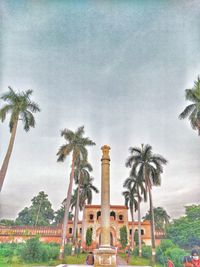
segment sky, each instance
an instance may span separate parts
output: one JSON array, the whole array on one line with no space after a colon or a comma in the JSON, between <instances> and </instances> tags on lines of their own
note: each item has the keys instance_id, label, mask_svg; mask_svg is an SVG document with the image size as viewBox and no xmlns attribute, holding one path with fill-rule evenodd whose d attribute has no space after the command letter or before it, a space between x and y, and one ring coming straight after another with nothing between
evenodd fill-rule
<instances>
[{"instance_id":1,"label":"sky","mask_svg":"<svg viewBox=\"0 0 200 267\"><path fill-rule=\"evenodd\" d=\"M100 189L101 169L101 145L108 144L111 148L110 154L111 158L110 174L111 178L111 204L123 205L124 201L121 193L123 189L122 184L129 175L130 170L124 166L129 153L129 147L151 144L154 152L162 155L169 161L163 172L161 186L153 188L154 207L163 206L172 218L176 218L184 214L184 206L199 203L200 173L200 148L199 150L200 138L192 128L187 120L181 121L177 117L189 103L185 101L185 89L192 87L200 72L200 2L196 0L186 1L182 0L170 1L149 0L127 1L61 1L52 0L48 1L20 1L2 0L0 6L1 17L0 38L0 93L6 92L9 86L16 90L34 89L32 99L40 105L42 111L35 115L36 127L26 134L20 122L18 129L14 147L4 185L0 197L0 218L14 219L25 206L30 206L32 198L40 191L47 193L54 209L58 209L66 196L69 179L71 156L63 163L58 163L56 154L60 146L65 143L59 132L66 128L75 131L79 126L85 125L85 136L89 136L97 145L89 149L89 161L93 167L94 184ZM0 124L0 162L2 162L7 148L10 136L7 120ZM93 204L100 204L100 194L93 196ZM147 203L142 205L142 215L146 213L149 207Z\"/></svg>"}]
</instances>

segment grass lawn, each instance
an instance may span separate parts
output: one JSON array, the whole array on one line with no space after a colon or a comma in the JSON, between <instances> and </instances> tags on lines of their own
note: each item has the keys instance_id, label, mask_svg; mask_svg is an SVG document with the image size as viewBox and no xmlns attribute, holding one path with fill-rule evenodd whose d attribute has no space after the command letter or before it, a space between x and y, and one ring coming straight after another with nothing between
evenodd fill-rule
<instances>
[{"instance_id":1,"label":"grass lawn","mask_svg":"<svg viewBox=\"0 0 200 267\"><path fill-rule=\"evenodd\" d=\"M129 265L142 266L151 266L153 265L151 260L150 259L142 258L135 256L131 256L129 263ZM165 267L162 264L158 263L154 264L155 267ZM125 259L125 254L121 253L119 255L121 258Z\"/></svg>"},{"instance_id":2,"label":"grass lawn","mask_svg":"<svg viewBox=\"0 0 200 267\"><path fill-rule=\"evenodd\" d=\"M73 264L85 264L86 260L86 258L87 254L78 254L80 255L70 256L66 256L64 260L62 261L58 260L49 262L33 263L32 264L20 263L15 257L12 261L12 263L11 264L9 260L8 262L8 258L0 258L0 267L24 267L41 266L53 266L58 265L62 263Z\"/></svg>"}]
</instances>

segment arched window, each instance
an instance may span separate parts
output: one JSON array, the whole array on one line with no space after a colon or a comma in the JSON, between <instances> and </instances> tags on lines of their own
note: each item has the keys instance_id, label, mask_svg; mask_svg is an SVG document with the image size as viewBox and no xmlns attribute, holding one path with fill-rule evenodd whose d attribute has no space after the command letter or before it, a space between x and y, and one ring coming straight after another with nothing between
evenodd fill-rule
<instances>
[{"instance_id":1,"label":"arched window","mask_svg":"<svg viewBox=\"0 0 200 267\"><path fill-rule=\"evenodd\" d=\"M82 228L79 229L81 235L82 232Z\"/></svg>"},{"instance_id":2,"label":"arched window","mask_svg":"<svg viewBox=\"0 0 200 267\"><path fill-rule=\"evenodd\" d=\"M132 235L132 229L129 229L129 234Z\"/></svg>"},{"instance_id":3,"label":"arched window","mask_svg":"<svg viewBox=\"0 0 200 267\"><path fill-rule=\"evenodd\" d=\"M141 229L141 235L144 235L144 229Z\"/></svg>"},{"instance_id":4,"label":"arched window","mask_svg":"<svg viewBox=\"0 0 200 267\"><path fill-rule=\"evenodd\" d=\"M97 221L98 219L101 215L101 211L98 211L97 214Z\"/></svg>"},{"instance_id":5,"label":"arched window","mask_svg":"<svg viewBox=\"0 0 200 267\"><path fill-rule=\"evenodd\" d=\"M119 216L119 220L122 221L123 221L123 215L121 213Z\"/></svg>"},{"instance_id":6,"label":"arched window","mask_svg":"<svg viewBox=\"0 0 200 267\"><path fill-rule=\"evenodd\" d=\"M69 228L69 234L72 234L72 228Z\"/></svg>"},{"instance_id":7,"label":"arched window","mask_svg":"<svg viewBox=\"0 0 200 267\"><path fill-rule=\"evenodd\" d=\"M94 219L94 215L93 214L89 214L89 220L93 220Z\"/></svg>"},{"instance_id":8,"label":"arched window","mask_svg":"<svg viewBox=\"0 0 200 267\"><path fill-rule=\"evenodd\" d=\"M116 219L116 215L114 211L111 211L110 214L110 216L114 217L114 221Z\"/></svg>"}]
</instances>

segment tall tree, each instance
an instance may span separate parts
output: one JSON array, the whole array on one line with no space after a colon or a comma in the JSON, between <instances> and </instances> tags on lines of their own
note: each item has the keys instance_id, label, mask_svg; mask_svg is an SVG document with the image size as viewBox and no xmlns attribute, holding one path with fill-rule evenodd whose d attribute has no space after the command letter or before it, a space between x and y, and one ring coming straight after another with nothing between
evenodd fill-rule
<instances>
[{"instance_id":1,"label":"tall tree","mask_svg":"<svg viewBox=\"0 0 200 267\"><path fill-rule=\"evenodd\" d=\"M59 208L56 212L55 210L54 217L54 224L56 225L61 223L62 225L64 216L64 209L65 211L64 205L61 205L60 210ZM70 211L68 215L68 220L72 220L73 219L73 215Z\"/></svg>"},{"instance_id":2,"label":"tall tree","mask_svg":"<svg viewBox=\"0 0 200 267\"><path fill-rule=\"evenodd\" d=\"M132 226L131 241L131 245L133 249L134 246L134 213L137 209L138 208L138 204L136 199L137 195L136 197L136 191L134 187L128 187L128 189L122 193L125 199L125 206L129 207L131 216Z\"/></svg>"},{"instance_id":3,"label":"tall tree","mask_svg":"<svg viewBox=\"0 0 200 267\"><path fill-rule=\"evenodd\" d=\"M185 90L185 99L193 103L189 105L184 109L184 111L179 115L179 119L183 119L188 118L190 122L192 129L197 130L199 135L200 135L200 78L199 76L195 82L194 80L194 84L193 88Z\"/></svg>"},{"instance_id":4,"label":"tall tree","mask_svg":"<svg viewBox=\"0 0 200 267\"><path fill-rule=\"evenodd\" d=\"M169 223L170 216L169 216L164 208L160 207L156 207L152 210L154 211L155 225L155 229L158 230L165 230L166 225L170 224ZM148 213L142 218L145 220L150 220L151 217L150 212L149 210Z\"/></svg>"},{"instance_id":5,"label":"tall tree","mask_svg":"<svg viewBox=\"0 0 200 267\"><path fill-rule=\"evenodd\" d=\"M6 174L10 158L12 152L16 134L18 123L21 120L24 125L24 129L27 133L29 131L31 127L35 127L35 119L33 115L33 113L39 112L41 110L40 109L37 103L31 101L30 97L31 97L33 91L32 90L28 90L20 92L16 92L10 87L8 87L9 91L5 93L1 96L1 99L6 102L7 102L0 110L0 118L2 122L6 119L7 114L10 113L11 115L9 125L11 135L8 147L2 166L0 170L0 191L1 191Z\"/></svg>"},{"instance_id":6,"label":"tall tree","mask_svg":"<svg viewBox=\"0 0 200 267\"><path fill-rule=\"evenodd\" d=\"M61 260L64 256L64 246L66 242L66 236L68 220L68 214L69 212L71 199L73 183L74 178L75 164L76 159L79 157L82 159L87 160L87 156L88 152L87 151L86 146L91 146L95 145L95 143L87 137L83 137L84 133L84 126L83 126L81 127L80 127L74 132L68 129L66 129L61 132L61 136L65 138L66 142L66 144L62 145L59 149L58 154L57 152L58 157L57 161L59 162L63 162L66 158L68 155L72 153L72 161L70 179L67 195L67 199L65 205L65 210L63 223L62 232L60 252L59 256Z\"/></svg>"},{"instance_id":7,"label":"tall tree","mask_svg":"<svg viewBox=\"0 0 200 267\"><path fill-rule=\"evenodd\" d=\"M92 202L93 192L98 193L100 193L99 192L98 188L93 185L94 178L92 177L87 178L89 179L84 179L82 184L81 184L80 201L80 206L82 207L83 211L83 215L84 217L84 212L86 203L89 204L93 203ZM84 237L84 232L85 224L84 226L84 221L82 218L82 234L81 239L83 243Z\"/></svg>"},{"instance_id":8,"label":"tall tree","mask_svg":"<svg viewBox=\"0 0 200 267\"><path fill-rule=\"evenodd\" d=\"M42 226L46 226L50 225L53 221L54 217L54 212L52 208L52 205L48 199L48 195L47 195L43 191L39 192L37 196L33 197L32 201L31 199L32 204L29 208L25 207L21 212L19 212L16 222L17 225L30 225L34 226L38 225Z\"/></svg>"},{"instance_id":9,"label":"tall tree","mask_svg":"<svg viewBox=\"0 0 200 267\"><path fill-rule=\"evenodd\" d=\"M141 258L142 254L142 249L141 230L141 217L140 204L142 200L147 201L147 196L145 188L143 184L143 180L142 177L136 176L130 172L130 174L131 176L126 179L123 185L123 187L130 189L134 192L134 194L137 199L137 204L136 208L138 213L138 229L137 233L138 235L139 251L139 255ZM134 234L132 229L132 240L134 240ZM142 197L143 195L143 199Z\"/></svg>"},{"instance_id":10,"label":"tall tree","mask_svg":"<svg viewBox=\"0 0 200 267\"><path fill-rule=\"evenodd\" d=\"M83 209L82 208L80 200L80 196L81 184L85 184L83 183L89 181L90 175L89 171L90 172L93 170L91 164L83 160L79 160L81 159L79 158L76 165L75 174L75 181L78 185L77 190L77 194L75 210L74 222L73 229L73 242L77 241L76 240L76 234L78 221L79 209L79 208Z\"/></svg>"},{"instance_id":11,"label":"tall tree","mask_svg":"<svg viewBox=\"0 0 200 267\"><path fill-rule=\"evenodd\" d=\"M131 155L127 158L126 165L127 167L131 167L131 171L134 176L142 177L143 180L145 185L146 191L148 192L149 198L150 207L151 219L151 241L152 243L153 257L155 253L155 229L153 208L152 191L152 186L159 186L161 183L161 174L163 171L163 167L167 162L167 160L162 156L158 154L153 154L152 149L152 148L148 143L146 146L142 145L141 149L136 147L131 147L130 150Z\"/></svg>"}]
</instances>

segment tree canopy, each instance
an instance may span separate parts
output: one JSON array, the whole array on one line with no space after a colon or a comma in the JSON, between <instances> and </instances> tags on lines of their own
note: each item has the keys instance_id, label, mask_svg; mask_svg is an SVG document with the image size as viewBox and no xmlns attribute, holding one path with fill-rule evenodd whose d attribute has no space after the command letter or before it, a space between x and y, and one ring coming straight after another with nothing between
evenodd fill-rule
<instances>
[{"instance_id":1,"label":"tree canopy","mask_svg":"<svg viewBox=\"0 0 200 267\"><path fill-rule=\"evenodd\" d=\"M194 246L200 246L200 205L192 205L190 206L186 206L186 215L178 219L172 220L174 221L168 225L166 233L167 237L167 238L171 239L174 243L184 248L184 247L188 247L190 248Z\"/></svg>"},{"instance_id":2,"label":"tree canopy","mask_svg":"<svg viewBox=\"0 0 200 267\"><path fill-rule=\"evenodd\" d=\"M34 226L38 225L42 226L46 226L50 225L53 221L54 217L54 212L52 208L52 205L48 199L48 195L42 191L40 192L39 192L37 196L33 197L32 201L31 199L32 204L29 208L25 207L22 211L20 211L16 220L16 224L19 225L30 225Z\"/></svg>"}]
</instances>

